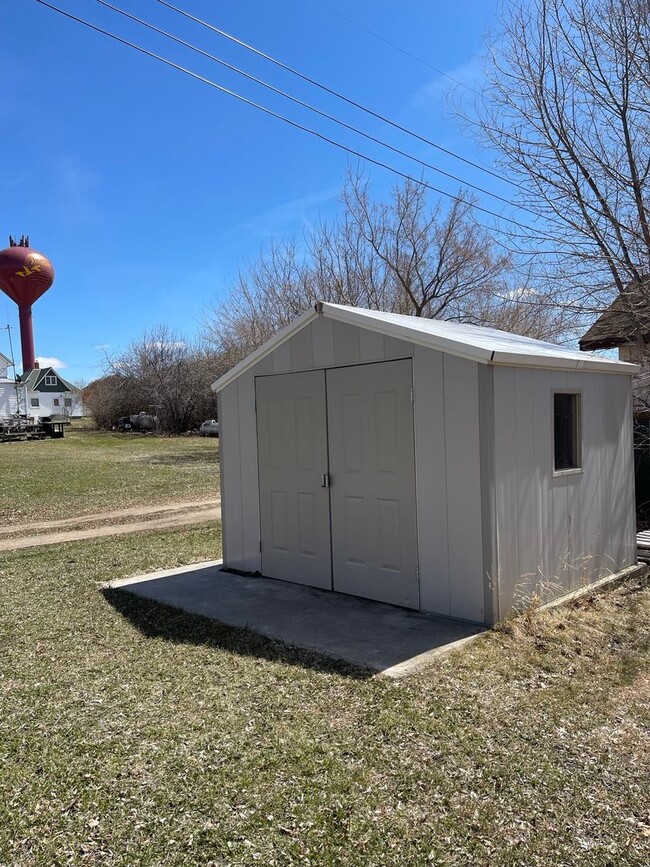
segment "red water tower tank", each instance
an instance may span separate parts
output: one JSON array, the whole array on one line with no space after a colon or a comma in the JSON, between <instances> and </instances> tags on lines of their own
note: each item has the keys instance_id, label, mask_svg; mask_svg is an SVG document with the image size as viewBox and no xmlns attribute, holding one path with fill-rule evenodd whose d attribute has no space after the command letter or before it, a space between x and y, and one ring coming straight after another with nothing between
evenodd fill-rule
<instances>
[{"instance_id":1,"label":"red water tower tank","mask_svg":"<svg viewBox=\"0 0 650 867\"><path fill-rule=\"evenodd\" d=\"M19 311L23 373L35 367L35 357L31 305L50 288L54 280L54 269L51 262L41 253L29 247L29 237L23 236L17 244L10 236L10 246L0 252L0 289L18 305Z\"/></svg>"}]
</instances>

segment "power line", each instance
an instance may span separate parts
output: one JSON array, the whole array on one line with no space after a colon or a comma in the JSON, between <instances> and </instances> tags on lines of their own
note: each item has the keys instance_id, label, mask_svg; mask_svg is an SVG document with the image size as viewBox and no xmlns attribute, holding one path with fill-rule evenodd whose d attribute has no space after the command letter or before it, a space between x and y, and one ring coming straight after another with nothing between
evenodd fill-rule
<instances>
[{"instance_id":1,"label":"power line","mask_svg":"<svg viewBox=\"0 0 650 867\"><path fill-rule=\"evenodd\" d=\"M313 0L314 3L350 24L364 31L378 40L445 77L451 81L473 92L473 88L422 58L416 55L393 42L359 22L349 17L337 10L318 0Z\"/></svg>"},{"instance_id":2,"label":"power line","mask_svg":"<svg viewBox=\"0 0 650 867\"><path fill-rule=\"evenodd\" d=\"M220 65L310 111L385 148L422 166L503 203L520 209L536 217L541 216L526 206L519 206L499 194L493 193L478 185L465 180L395 146L306 102L260 78L255 76L236 66L167 31L104 0L95 0L101 5L161 35Z\"/></svg>"},{"instance_id":3,"label":"power line","mask_svg":"<svg viewBox=\"0 0 650 867\"><path fill-rule=\"evenodd\" d=\"M526 192L522 185L502 175L452 151L415 132L334 89L305 74L272 56L260 50L229 33L164 0L154 0L159 4L200 25L246 49L312 85L342 100L348 104L418 140L474 168Z\"/></svg>"},{"instance_id":4,"label":"power line","mask_svg":"<svg viewBox=\"0 0 650 867\"><path fill-rule=\"evenodd\" d=\"M455 196L424 181L416 178L390 165L351 148L333 139L318 131L304 125L247 98L238 93L215 82L141 46L125 39L92 23L43 0L35 0L41 5L96 32L135 50L198 81L199 81L295 128L308 133L345 152L369 163L385 169L407 180L448 198L458 204L464 204L476 210L509 223L527 231L534 231L531 227L511 218L499 214L489 209Z\"/></svg>"}]
</instances>

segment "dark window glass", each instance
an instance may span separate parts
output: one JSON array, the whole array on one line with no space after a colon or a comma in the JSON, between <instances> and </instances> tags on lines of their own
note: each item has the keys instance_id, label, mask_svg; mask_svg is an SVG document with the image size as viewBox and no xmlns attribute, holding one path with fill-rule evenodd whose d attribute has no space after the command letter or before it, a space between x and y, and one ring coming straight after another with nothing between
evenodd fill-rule
<instances>
[{"instance_id":1,"label":"dark window glass","mask_svg":"<svg viewBox=\"0 0 650 867\"><path fill-rule=\"evenodd\" d=\"M578 444L578 426L579 398L578 394L556 393L554 397L554 467L556 471L576 468L580 467L580 460Z\"/></svg>"},{"instance_id":2,"label":"dark window glass","mask_svg":"<svg viewBox=\"0 0 650 867\"><path fill-rule=\"evenodd\" d=\"M31 398L31 406L34 407L39 407L39 399L37 398Z\"/></svg>"}]
</instances>

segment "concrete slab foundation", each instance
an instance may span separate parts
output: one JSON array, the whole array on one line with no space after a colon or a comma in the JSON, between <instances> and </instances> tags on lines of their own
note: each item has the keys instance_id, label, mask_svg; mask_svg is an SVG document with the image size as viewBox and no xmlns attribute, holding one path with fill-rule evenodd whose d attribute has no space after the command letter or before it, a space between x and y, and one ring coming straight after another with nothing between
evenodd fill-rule
<instances>
[{"instance_id":1,"label":"concrete slab foundation","mask_svg":"<svg viewBox=\"0 0 650 867\"><path fill-rule=\"evenodd\" d=\"M221 561L213 561L111 582L109 586L195 614L203 615L230 626L245 627L289 645L303 648L393 677L400 677L421 669L439 655L460 647L484 631L484 627L411 611L380 603L272 579L235 575L221 570Z\"/></svg>"}]
</instances>

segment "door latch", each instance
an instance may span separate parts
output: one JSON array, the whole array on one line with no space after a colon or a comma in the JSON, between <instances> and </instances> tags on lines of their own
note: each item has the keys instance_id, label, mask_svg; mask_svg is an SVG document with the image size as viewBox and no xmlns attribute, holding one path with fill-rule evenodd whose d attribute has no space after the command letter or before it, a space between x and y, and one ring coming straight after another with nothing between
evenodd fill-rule
<instances>
[{"instance_id":1,"label":"door latch","mask_svg":"<svg viewBox=\"0 0 650 867\"><path fill-rule=\"evenodd\" d=\"M323 473L322 476L322 480L321 487L325 488L329 488L330 486L330 478L329 473Z\"/></svg>"}]
</instances>

